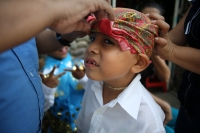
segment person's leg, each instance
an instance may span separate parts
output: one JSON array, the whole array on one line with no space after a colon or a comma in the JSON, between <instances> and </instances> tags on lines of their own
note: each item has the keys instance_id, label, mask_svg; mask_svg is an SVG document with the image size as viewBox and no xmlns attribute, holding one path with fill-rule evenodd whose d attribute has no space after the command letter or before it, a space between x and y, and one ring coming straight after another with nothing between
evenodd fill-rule
<instances>
[{"instance_id":1,"label":"person's leg","mask_svg":"<svg viewBox=\"0 0 200 133\"><path fill-rule=\"evenodd\" d=\"M188 117L186 113L185 109L182 105L179 110L179 112L176 123L175 128L175 133L194 133L194 131L192 127L190 121L189 123Z\"/></svg>"}]
</instances>

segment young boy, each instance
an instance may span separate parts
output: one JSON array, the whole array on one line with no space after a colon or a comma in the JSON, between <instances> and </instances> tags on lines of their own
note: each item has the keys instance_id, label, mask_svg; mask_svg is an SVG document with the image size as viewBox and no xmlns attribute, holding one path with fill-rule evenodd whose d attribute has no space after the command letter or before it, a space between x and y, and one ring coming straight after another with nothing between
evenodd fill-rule
<instances>
[{"instance_id":1,"label":"young boy","mask_svg":"<svg viewBox=\"0 0 200 133\"><path fill-rule=\"evenodd\" d=\"M42 76L43 82L44 83L43 88L46 86L47 87L51 87L47 91L44 91L45 99L45 108L48 108L51 103L52 105L52 99L53 89L50 89L51 88L57 88L55 93L55 96L54 105L50 108L49 113L50 122L51 122L49 133L73 132L77 130L75 124L76 119L81 108L81 104L84 92L84 87L86 83L88 78L85 74L84 68L82 69L78 67L81 67L75 64L78 63L73 61L71 56L68 52L68 47L66 46L61 49L47 55L45 59L45 64L43 68L43 74L48 75L47 77L55 79L56 80L51 80ZM64 72L63 73L64 69L68 68L72 69L75 65L76 66L76 70L67 70L72 72ZM79 63L81 64L81 60L79 60L80 62Z\"/></svg>"},{"instance_id":2,"label":"young boy","mask_svg":"<svg viewBox=\"0 0 200 133\"><path fill-rule=\"evenodd\" d=\"M106 18L93 22L90 36L91 42L85 53L84 59L86 74L90 80L87 83L81 110L78 117L77 122L78 133L165 133L163 122L165 117L162 109L158 106L149 93L140 82L141 77L139 73L147 67L151 61L148 59L151 55L154 44L154 38L158 33L158 27L152 24L148 17L141 13L131 9L119 8L114 8L115 17L115 21L111 22ZM89 18L89 21L95 18Z\"/></svg>"}]
</instances>

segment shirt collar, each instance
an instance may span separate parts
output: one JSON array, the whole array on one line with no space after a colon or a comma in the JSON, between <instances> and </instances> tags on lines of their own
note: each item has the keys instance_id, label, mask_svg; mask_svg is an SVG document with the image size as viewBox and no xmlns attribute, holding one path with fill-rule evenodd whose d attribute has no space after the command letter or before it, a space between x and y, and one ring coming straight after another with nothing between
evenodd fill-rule
<instances>
[{"instance_id":1,"label":"shirt collar","mask_svg":"<svg viewBox=\"0 0 200 133\"><path fill-rule=\"evenodd\" d=\"M141 76L142 75L138 74L137 75L134 79L125 90L121 93L120 94L117 98L108 103L108 106L112 108L112 107L116 105L117 101L123 109L131 116L135 119L137 119L138 114L141 101L142 97L142 89L139 87ZM102 90L103 82L101 81L97 82L94 82L91 87L95 94L95 95L101 106L103 106Z\"/></svg>"}]
</instances>

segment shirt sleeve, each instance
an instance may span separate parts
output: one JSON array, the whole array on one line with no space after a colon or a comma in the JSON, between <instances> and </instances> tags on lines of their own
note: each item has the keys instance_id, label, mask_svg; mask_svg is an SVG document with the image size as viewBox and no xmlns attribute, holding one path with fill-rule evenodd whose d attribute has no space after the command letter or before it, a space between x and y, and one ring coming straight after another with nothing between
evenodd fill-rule
<instances>
[{"instance_id":1,"label":"shirt sleeve","mask_svg":"<svg viewBox=\"0 0 200 133\"><path fill-rule=\"evenodd\" d=\"M47 111L52 105L53 107L54 101L54 95L56 91L57 88L50 88L46 86L46 85L42 83L42 87L44 95L45 101L44 107L44 111Z\"/></svg>"},{"instance_id":2,"label":"shirt sleeve","mask_svg":"<svg viewBox=\"0 0 200 133\"><path fill-rule=\"evenodd\" d=\"M86 85L88 78L86 75L86 73L83 78L79 79L79 83L83 86L84 90L86 87Z\"/></svg>"}]
</instances>

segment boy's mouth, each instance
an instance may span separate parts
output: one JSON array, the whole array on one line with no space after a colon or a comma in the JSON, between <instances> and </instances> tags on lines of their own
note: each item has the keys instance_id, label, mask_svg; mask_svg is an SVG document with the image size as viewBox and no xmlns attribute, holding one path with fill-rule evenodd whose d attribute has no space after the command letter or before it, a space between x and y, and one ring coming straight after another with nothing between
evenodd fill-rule
<instances>
[{"instance_id":1,"label":"boy's mouth","mask_svg":"<svg viewBox=\"0 0 200 133\"><path fill-rule=\"evenodd\" d=\"M87 58L85 61L86 64L94 65L95 66L99 66L95 60L90 58Z\"/></svg>"}]
</instances>

